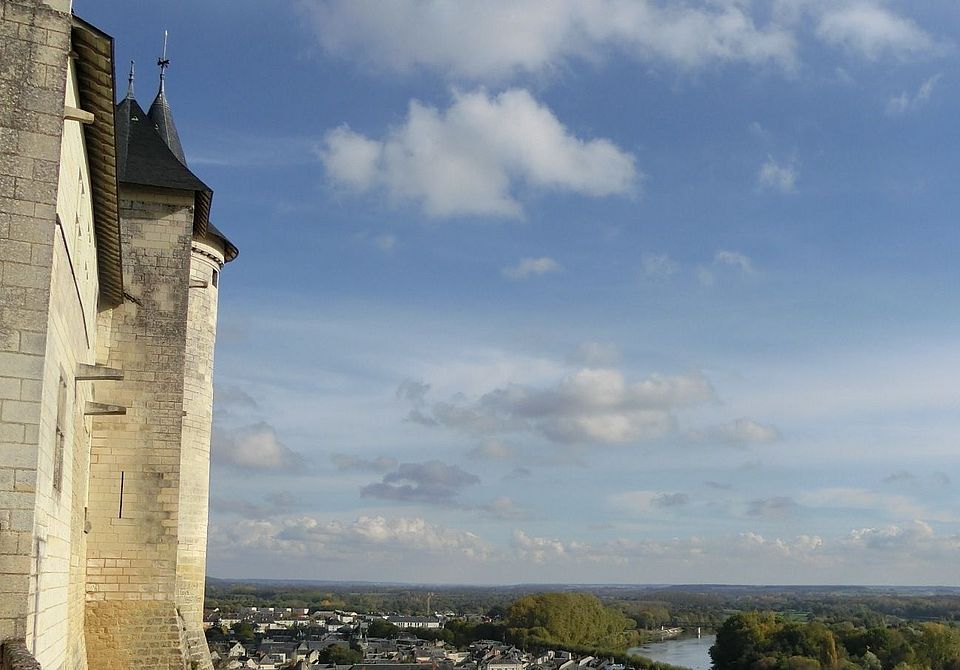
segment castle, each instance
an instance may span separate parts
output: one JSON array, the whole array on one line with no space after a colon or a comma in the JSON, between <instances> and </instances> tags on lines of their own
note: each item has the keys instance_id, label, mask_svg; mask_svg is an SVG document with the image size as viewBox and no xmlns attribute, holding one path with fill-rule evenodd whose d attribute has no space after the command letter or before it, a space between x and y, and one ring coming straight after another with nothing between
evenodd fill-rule
<instances>
[{"instance_id":1,"label":"castle","mask_svg":"<svg viewBox=\"0 0 960 670\"><path fill-rule=\"evenodd\" d=\"M157 96L146 113L133 96L132 76L127 96L117 105L112 37L71 14L70 0L3 0L0 6L0 643L0 669L212 668L202 628L212 412L212 373L220 270L237 255L237 248L210 222L212 191L188 168L164 88L164 59Z\"/></svg>"}]
</instances>

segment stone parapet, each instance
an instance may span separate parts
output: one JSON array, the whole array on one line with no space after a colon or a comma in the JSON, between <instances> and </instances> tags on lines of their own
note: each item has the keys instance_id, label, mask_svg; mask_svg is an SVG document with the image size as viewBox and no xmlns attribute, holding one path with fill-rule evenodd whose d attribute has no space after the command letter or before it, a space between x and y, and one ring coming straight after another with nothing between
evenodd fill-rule
<instances>
[{"instance_id":1,"label":"stone parapet","mask_svg":"<svg viewBox=\"0 0 960 670\"><path fill-rule=\"evenodd\" d=\"M15 640L8 640L0 644L0 670L41 670L41 666L29 651L26 646L24 640L17 639Z\"/></svg>"}]
</instances>

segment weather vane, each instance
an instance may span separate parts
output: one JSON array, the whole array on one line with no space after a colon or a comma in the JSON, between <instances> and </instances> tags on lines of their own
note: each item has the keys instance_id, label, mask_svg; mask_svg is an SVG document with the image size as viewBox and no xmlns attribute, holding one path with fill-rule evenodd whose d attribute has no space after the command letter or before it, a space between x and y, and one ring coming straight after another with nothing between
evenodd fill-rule
<instances>
[{"instance_id":1,"label":"weather vane","mask_svg":"<svg viewBox=\"0 0 960 670\"><path fill-rule=\"evenodd\" d=\"M162 56L157 59L157 64L160 69L160 82L162 88L164 80L166 68L168 67L170 62L167 56L167 49L168 31L164 30L164 36Z\"/></svg>"}]
</instances>

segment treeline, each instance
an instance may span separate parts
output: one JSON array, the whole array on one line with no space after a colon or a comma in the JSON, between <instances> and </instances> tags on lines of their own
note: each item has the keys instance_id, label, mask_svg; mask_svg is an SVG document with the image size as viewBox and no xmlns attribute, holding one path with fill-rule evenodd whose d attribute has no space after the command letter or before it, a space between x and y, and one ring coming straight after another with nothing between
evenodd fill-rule
<instances>
[{"instance_id":1,"label":"treeline","mask_svg":"<svg viewBox=\"0 0 960 670\"><path fill-rule=\"evenodd\" d=\"M504 640L527 651L565 650L579 656L592 656L611 659L628 667L640 670L681 670L670 665L656 662L641 656L627 654L625 650L641 642L635 621L618 609L605 606L596 596L583 593L551 592L531 594L518 599L507 608L504 624Z\"/></svg>"},{"instance_id":2,"label":"treeline","mask_svg":"<svg viewBox=\"0 0 960 670\"><path fill-rule=\"evenodd\" d=\"M519 595L526 592L511 588L456 587L452 588L426 587L412 587L354 584L333 584L315 585L292 582L237 582L214 579L207 579L204 607L209 609L236 610L242 607L287 607L310 608L314 610L344 610L364 612L392 612L411 615L423 615L430 611L452 611L460 613L502 615L506 607Z\"/></svg>"},{"instance_id":3,"label":"treeline","mask_svg":"<svg viewBox=\"0 0 960 670\"><path fill-rule=\"evenodd\" d=\"M246 606L306 607L314 609L341 609L366 612L395 612L403 614L425 614L428 610L487 615L499 620L514 600L546 590L564 593L588 593L637 622L638 629L655 629L661 626L718 626L730 615L741 611L764 610L793 613L796 619L832 622L850 621L859 626L872 627L911 620L960 621L960 589L922 592L916 590L855 587L757 587L701 586L647 587L637 586L549 587L526 585L498 587L424 587L372 584L280 582L268 581L242 582L208 579L205 606L231 610Z\"/></svg>"},{"instance_id":4,"label":"treeline","mask_svg":"<svg viewBox=\"0 0 960 670\"><path fill-rule=\"evenodd\" d=\"M714 670L960 670L960 626L933 622L903 624L896 626L859 626L849 621L828 624L821 621L802 623L786 620L771 612L747 612L731 616L718 628L716 642L710 651Z\"/></svg>"},{"instance_id":5,"label":"treeline","mask_svg":"<svg viewBox=\"0 0 960 670\"><path fill-rule=\"evenodd\" d=\"M507 610L506 619L507 640L518 646L542 645L552 647L586 646L606 649L623 650L639 642L635 621L616 609L605 607L597 597L589 594L565 593L540 593L525 596L515 601Z\"/></svg>"}]
</instances>

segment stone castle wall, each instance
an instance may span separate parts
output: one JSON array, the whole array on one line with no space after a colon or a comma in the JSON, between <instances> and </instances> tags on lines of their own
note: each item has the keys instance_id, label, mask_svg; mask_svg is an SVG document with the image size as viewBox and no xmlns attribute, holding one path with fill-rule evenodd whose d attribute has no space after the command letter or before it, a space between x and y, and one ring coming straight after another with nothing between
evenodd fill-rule
<instances>
[{"instance_id":1,"label":"stone castle wall","mask_svg":"<svg viewBox=\"0 0 960 670\"><path fill-rule=\"evenodd\" d=\"M126 300L119 308L98 312L98 278L89 171L81 122L64 119L64 105L80 108L71 54L69 0L3 0L0 4L0 656L3 664L37 661L44 668L212 668L202 628L212 395L212 371L218 295L213 273L223 266L223 249L192 238L194 194L161 189L126 188L121 192L122 246ZM77 380L79 365L96 363L123 370L124 381ZM84 411L91 401L127 407L127 415L90 418Z\"/></svg>"},{"instance_id":2,"label":"stone castle wall","mask_svg":"<svg viewBox=\"0 0 960 670\"><path fill-rule=\"evenodd\" d=\"M19 637L46 667L73 667L68 658L68 586L77 489L83 487L74 477L83 472L87 436L79 409L92 391L75 386L73 376L78 361L91 362L94 336L88 328L96 312L96 261L91 235L78 239L75 232L91 230L88 181L82 138L75 122L63 123L64 103L75 102L76 91L68 65L71 23L68 2L49 3L4 1L0 6L0 237L0 519L0 640ZM64 173L70 174L70 186L62 183Z\"/></svg>"},{"instance_id":3,"label":"stone castle wall","mask_svg":"<svg viewBox=\"0 0 960 670\"><path fill-rule=\"evenodd\" d=\"M217 315L218 279L223 263L223 250L217 245L194 239L192 246L184 373L184 411L181 441L181 471L177 590L177 599L185 624L189 656L201 668L212 668L202 624L205 575L209 488L210 446L213 399L213 365Z\"/></svg>"},{"instance_id":4,"label":"stone castle wall","mask_svg":"<svg viewBox=\"0 0 960 670\"><path fill-rule=\"evenodd\" d=\"M102 399L127 407L126 416L95 420L90 477L87 576L86 638L89 668L129 667L114 662L127 649L142 649L138 660L144 668L181 668L184 659L178 643L176 659L160 646L142 647L150 641L150 627L103 626L98 623L148 610L160 633L176 618L178 527L180 496L180 449L183 415L184 370L192 223L192 193L124 188L120 196L125 290L130 298L112 313L108 365L124 370L124 377Z\"/></svg>"}]
</instances>

